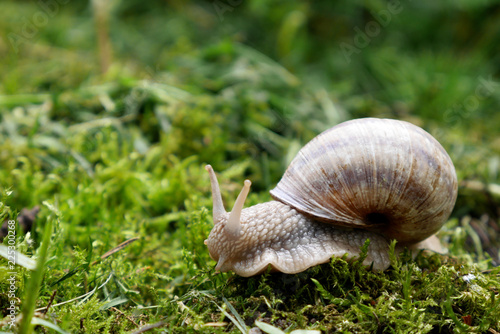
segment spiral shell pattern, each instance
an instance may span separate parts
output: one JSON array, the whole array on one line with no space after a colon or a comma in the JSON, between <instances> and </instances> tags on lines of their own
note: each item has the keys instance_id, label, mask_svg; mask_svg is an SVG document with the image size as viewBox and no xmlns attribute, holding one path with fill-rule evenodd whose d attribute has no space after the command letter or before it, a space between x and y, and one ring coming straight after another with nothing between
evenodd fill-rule
<instances>
[{"instance_id":1,"label":"spiral shell pattern","mask_svg":"<svg viewBox=\"0 0 500 334\"><path fill-rule=\"evenodd\" d=\"M378 232L390 239L395 239L404 244L412 244L425 239L439 230L451 214L457 195L457 177L452 161L442 146L426 131L408 122L386 119L365 118L344 122L320 134L300 150L271 194L276 199L315 219L348 228L358 228Z\"/></svg>"}]
</instances>

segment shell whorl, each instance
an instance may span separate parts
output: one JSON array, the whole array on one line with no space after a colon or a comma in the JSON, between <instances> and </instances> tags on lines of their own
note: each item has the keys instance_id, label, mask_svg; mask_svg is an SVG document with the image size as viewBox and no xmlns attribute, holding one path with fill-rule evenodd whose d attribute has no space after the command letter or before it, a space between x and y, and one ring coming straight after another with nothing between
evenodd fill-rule
<instances>
[{"instance_id":1,"label":"shell whorl","mask_svg":"<svg viewBox=\"0 0 500 334\"><path fill-rule=\"evenodd\" d=\"M425 239L439 230L448 218L453 208L457 194L457 178L452 161L442 146L429 134L420 128L408 122L386 119L365 118L342 123L320 134L301 149L289 166L278 185L271 192L272 197L316 219L342 226L365 229L381 233L391 239L396 239L402 243L412 244Z\"/></svg>"}]
</instances>

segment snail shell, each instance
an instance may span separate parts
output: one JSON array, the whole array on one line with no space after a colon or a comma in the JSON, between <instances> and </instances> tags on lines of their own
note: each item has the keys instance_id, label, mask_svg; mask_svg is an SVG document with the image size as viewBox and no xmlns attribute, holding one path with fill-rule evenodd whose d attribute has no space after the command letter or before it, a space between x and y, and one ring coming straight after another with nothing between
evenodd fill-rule
<instances>
[{"instance_id":1,"label":"snail shell","mask_svg":"<svg viewBox=\"0 0 500 334\"><path fill-rule=\"evenodd\" d=\"M457 178L452 161L442 146L428 133L413 124L399 120L368 118L344 122L320 134L301 149L289 166L276 188L271 191L273 198L289 205L302 212L322 221L342 226L360 228L382 233L389 238L405 243L413 243L423 240L438 231L450 215L457 197Z\"/></svg>"},{"instance_id":2,"label":"snail shell","mask_svg":"<svg viewBox=\"0 0 500 334\"><path fill-rule=\"evenodd\" d=\"M247 180L231 212L227 213L224 208L215 174L210 166L206 167L210 174L214 204L214 227L206 241L211 257L218 262L216 269L223 271L232 270L243 276L250 276L264 271L269 265L275 270L290 273L300 272L314 265L329 261L331 256L356 257L366 239L370 239L370 244L364 264L372 266L376 270L385 270L390 264L388 253L390 239L397 239L399 250L404 247L440 250L438 238L429 238L441 228L451 213L457 196L457 179L452 161L441 145L429 134L418 127L407 122L387 119L366 118L344 122L320 134L300 150L271 194L275 200L244 209L243 205L251 183Z\"/></svg>"}]
</instances>

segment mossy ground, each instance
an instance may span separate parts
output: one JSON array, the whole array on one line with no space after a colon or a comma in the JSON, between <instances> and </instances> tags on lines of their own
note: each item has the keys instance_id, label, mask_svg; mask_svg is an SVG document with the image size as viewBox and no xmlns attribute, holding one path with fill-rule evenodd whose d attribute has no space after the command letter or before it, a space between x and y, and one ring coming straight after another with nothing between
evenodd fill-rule
<instances>
[{"instance_id":1,"label":"mossy ground","mask_svg":"<svg viewBox=\"0 0 500 334\"><path fill-rule=\"evenodd\" d=\"M0 256L0 307L3 319L0 330L29 332L19 316L10 329L7 306L14 300L17 316L34 311L37 332L102 333L208 333L245 332L261 321L287 332L297 329L352 333L500 333L499 205L500 161L500 95L498 53L500 23L498 1L419 2L401 1L375 35L373 30L363 44L358 31L366 32L390 7L383 1L360 2L200 1L119 1L95 11L89 2L47 2L3 1L0 16L0 111L0 212L2 220L17 219L23 208L41 207L34 224L27 232L25 222L16 226L15 250L39 261L35 271L17 265L14 297L9 295L9 262ZM210 163L218 173L225 204L230 208L246 177L254 182L246 206L270 200L269 192L299 148L321 131L344 120L366 116L405 119L423 127L442 143L455 163L460 185L456 208L438 237L450 248L447 255L421 253L414 261L407 256L393 257L391 269L375 274L359 264L338 259L296 275L270 273L244 279L231 273L216 273L203 241L212 227L210 187L204 164ZM96 31L110 38L100 50L96 47ZM347 43L358 50L349 55L344 52ZM104 25L96 12L109 18ZM35 26L27 36L26 23ZM39 293L28 290L40 283Z\"/></svg>"}]
</instances>

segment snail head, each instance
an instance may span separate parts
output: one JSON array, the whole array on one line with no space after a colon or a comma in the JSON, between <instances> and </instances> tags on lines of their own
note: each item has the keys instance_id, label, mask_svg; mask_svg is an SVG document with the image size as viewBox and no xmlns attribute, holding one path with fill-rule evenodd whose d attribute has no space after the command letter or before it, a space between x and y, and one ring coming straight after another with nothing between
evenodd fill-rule
<instances>
[{"instance_id":1,"label":"snail head","mask_svg":"<svg viewBox=\"0 0 500 334\"><path fill-rule=\"evenodd\" d=\"M231 212L226 212L223 204L219 186L215 173L211 165L206 165L205 168L208 172L210 177L213 202L213 212L214 232L217 231L217 233L211 233L209 239L204 242L209 247L210 256L221 264L224 260L220 258L222 255L220 249L222 244L228 244L228 242L236 244L241 239L242 231L241 215L243 210L244 203L250 190L251 182L250 180L245 180L244 185L239 195L236 200ZM211 236L221 236L222 240L211 240Z\"/></svg>"}]
</instances>

